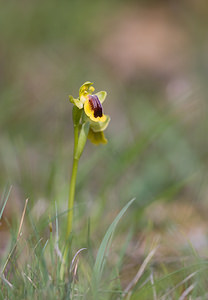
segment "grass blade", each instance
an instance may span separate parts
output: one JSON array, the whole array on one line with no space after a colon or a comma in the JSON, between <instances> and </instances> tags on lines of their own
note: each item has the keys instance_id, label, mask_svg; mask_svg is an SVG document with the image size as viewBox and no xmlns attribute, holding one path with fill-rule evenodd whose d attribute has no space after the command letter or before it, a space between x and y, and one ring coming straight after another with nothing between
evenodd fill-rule
<instances>
[{"instance_id":1,"label":"grass blade","mask_svg":"<svg viewBox=\"0 0 208 300\"><path fill-rule=\"evenodd\" d=\"M93 275L97 282L99 282L100 277L101 279L102 274L105 264L106 258L111 242L113 234L119 221L129 207L135 200L135 198L134 198L127 203L116 217L112 223L109 227L100 245L97 255L95 263L93 270Z\"/></svg>"},{"instance_id":2,"label":"grass blade","mask_svg":"<svg viewBox=\"0 0 208 300\"><path fill-rule=\"evenodd\" d=\"M10 187L8 192L6 196L6 197L5 196L6 193L5 191L3 198L4 199L4 196L6 198L5 199L6 200L1 201L4 202L2 208L0 212L0 221L3 214L3 212L4 210L9 197L12 187Z\"/></svg>"}]
</instances>

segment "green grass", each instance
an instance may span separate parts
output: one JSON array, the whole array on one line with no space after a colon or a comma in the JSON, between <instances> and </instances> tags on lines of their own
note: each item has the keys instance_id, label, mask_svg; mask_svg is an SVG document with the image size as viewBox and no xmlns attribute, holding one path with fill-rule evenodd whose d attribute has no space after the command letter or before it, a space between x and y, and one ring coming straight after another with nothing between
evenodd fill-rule
<instances>
[{"instance_id":1,"label":"green grass","mask_svg":"<svg viewBox=\"0 0 208 300\"><path fill-rule=\"evenodd\" d=\"M17 233L13 233L13 240L9 254L1 263L1 299L43 299L124 299L129 296L132 299L153 299L153 297L168 299L176 299L182 297L183 293L190 288L193 296L197 297L205 294L207 266L207 262L194 253L187 255L182 261L178 256L177 263L173 264L169 263L166 264L154 261L154 257L159 250L159 241L155 241L153 245L147 249L146 255L134 276L130 277L128 286L124 289L119 274L122 270L121 267L124 263L125 252L132 237L132 233L121 247L116 247L118 252L117 261L113 262L111 257L113 254L112 246L113 240L113 235L117 225L121 218L125 222L125 213L130 205L135 205L135 199L133 199L122 209L109 227L104 236L96 255L90 241L93 237L88 236L87 248L81 248L73 256L70 252L70 265L66 274L62 281L60 277L60 271L63 247L60 249L61 239L60 232L58 228L63 216L56 211L55 215L50 220L40 223L37 228L33 219L27 215L31 213L27 207L26 215L23 214L20 223L25 222L24 217L29 217L32 229L30 229L27 239L21 234L22 228L21 223ZM79 237L74 236L71 242L71 251L75 249L75 245L80 241ZM48 234L44 236L40 233L40 226L42 231L47 227ZM49 230L50 222L53 221L52 230ZM7 196L3 206L7 200Z\"/></svg>"}]
</instances>

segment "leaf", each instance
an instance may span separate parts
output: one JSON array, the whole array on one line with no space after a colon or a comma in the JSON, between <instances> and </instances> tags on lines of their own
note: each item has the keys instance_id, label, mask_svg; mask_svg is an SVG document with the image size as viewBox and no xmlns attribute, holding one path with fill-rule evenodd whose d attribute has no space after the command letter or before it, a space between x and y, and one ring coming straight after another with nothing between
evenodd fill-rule
<instances>
[{"instance_id":1,"label":"leaf","mask_svg":"<svg viewBox=\"0 0 208 300\"><path fill-rule=\"evenodd\" d=\"M90 124L89 122L85 123L84 123L81 128L79 137L78 142L77 150L75 154L75 158L79 160L80 157L84 149L84 147L86 143L88 135Z\"/></svg>"},{"instance_id":2,"label":"leaf","mask_svg":"<svg viewBox=\"0 0 208 300\"><path fill-rule=\"evenodd\" d=\"M106 259L107 255L108 257L108 252L110 247L112 238L117 225L119 221L129 207L135 200L135 198L134 198L127 203L116 217L112 223L109 227L100 245L97 255L95 263L93 270L94 280L98 281L96 282L98 283L102 275L103 270L105 265Z\"/></svg>"}]
</instances>

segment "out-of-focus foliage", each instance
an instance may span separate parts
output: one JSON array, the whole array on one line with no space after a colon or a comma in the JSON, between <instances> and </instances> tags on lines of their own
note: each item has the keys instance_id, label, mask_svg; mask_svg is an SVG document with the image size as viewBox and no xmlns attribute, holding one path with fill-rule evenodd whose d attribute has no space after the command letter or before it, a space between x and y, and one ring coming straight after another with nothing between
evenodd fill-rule
<instances>
[{"instance_id":1,"label":"out-of-focus foliage","mask_svg":"<svg viewBox=\"0 0 208 300\"><path fill-rule=\"evenodd\" d=\"M121 237L130 227L151 236L158 230L167 238L170 228L175 232L172 225L176 223L182 228L195 247L200 251L207 245L204 212L207 208L207 131L208 127L207 108L207 31L208 9L206 1L191 0L175 1L67 1L25 1L2 1L0 14L0 194L9 185L13 186L0 229L3 234L7 232L10 224L19 218L26 197L29 197L29 205L32 217L40 223L39 231L44 233L49 221L46 216L53 214L55 200L60 213L66 209L66 203L73 145L71 111L68 94L75 96L81 83L89 80L95 83L98 90L103 89L108 92L108 100L104 109L111 115L111 122L106 132L109 142L108 146L95 149L89 143L80 163L76 200L77 198L75 229L80 238L78 245L86 242L86 225L90 217L91 231L97 237L93 243L97 244L117 211L132 197L137 197L133 208L129 209L130 215L121 226ZM163 240L166 248L162 253L167 255L167 240ZM187 243L179 243L183 249Z\"/></svg>"}]
</instances>

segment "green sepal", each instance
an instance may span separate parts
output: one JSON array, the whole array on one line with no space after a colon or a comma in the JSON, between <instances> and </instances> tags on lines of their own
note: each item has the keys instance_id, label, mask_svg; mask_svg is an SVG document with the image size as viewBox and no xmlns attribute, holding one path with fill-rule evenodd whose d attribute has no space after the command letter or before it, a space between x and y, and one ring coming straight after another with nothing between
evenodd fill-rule
<instances>
[{"instance_id":1,"label":"green sepal","mask_svg":"<svg viewBox=\"0 0 208 300\"><path fill-rule=\"evenodd\" d=\"M79 109L77 106L73 106L72 117L73 115L73 122L74 126L78 126L80 121L80 119L82 115L83 110Z\"/></svg>"},{"instance_id":2,"label":"green sepal","mask_svg":"<svg viewBox=\"0 0 208 300\"><path fill-rule=\"evenodd\" d=\"M103 103L107 95L107 92L103 91L101 91L95 94L98 98L100 100L101 104Z\"/></svg>"},{"instance_id":3,"label":"green sepal","mask_svg":"<svg viewBox=\"0 0 208 300\"><path fill-rule=\"evenodd\" d=\"M74 103L74 99L72 95L69 95L69 101L72 103Z\"/></svg>"},{"instance_id":4,"label":"green sepal","mask_svg":"<svg viewBox=\"0 0 208 300\"><path fill-rule=\"evenodd\" d=\"M84 122L81 128L78 141L77 150L75 154L75 159L79 160L80 157L84 149L87 139L89 131L90 125L90 123L88 122L85 123Z\"/></svg>"},{"instance_id":5,"label":"green sepal","mask_svg":"<svg viewBox=\"0 0 208 300\"><path fill-rule=\"evenodd\" d=\"M80 99L73 98L73 96L69 95L69 101L75 105L80 109L82 109L83 108L83 104L80 100Z\"/></svg>"}]
</instances>

